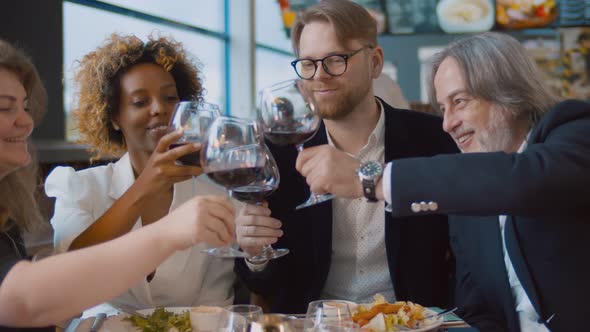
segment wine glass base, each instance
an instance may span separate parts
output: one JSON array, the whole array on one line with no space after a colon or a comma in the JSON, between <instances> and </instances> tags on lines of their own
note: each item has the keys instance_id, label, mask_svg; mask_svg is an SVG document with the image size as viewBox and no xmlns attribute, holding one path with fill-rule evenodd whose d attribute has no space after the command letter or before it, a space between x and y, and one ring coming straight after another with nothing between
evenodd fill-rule
<instances>
[{"instance_id":1,"label":"wine glass base","mask_svg":"<svg viewBox=\"0 0 590 332\"><path fill-rule=\"evenodd\" d=\"M205 253L212 256L220 258L245 258L249 256L247 253L238 250L228 246L224 246L226 247L221 247L205 249L201 250L202 253Z\"/></svg>"},{"instance_id":2,"label":"wine glass base","mask_svg":"<svg viewBox=\"0 0 590 332\"><path fill-rule=\"evenodd\" d=\"M309 197L307 201L295 207L296 211L297 210L311 206L327 201L331 200L336 197L335 195L331 194L327 194L319 195L315 195L313 194Z\"/></svg>"},{"instance_id":3,"label":"wine glass base","mask_svg":"<svg viewBox=\"0 0 590 332\"><path fill-rule=\"evenodd\" d=\"M284 256L288 254L290 250L286 249L272 249L270 250L266 250L262 252L258 255L254 256L248 258L248 261L253 262L251 263L258 264L263 263L269 260L279 258Z\"/></svg>"}]
</instances>

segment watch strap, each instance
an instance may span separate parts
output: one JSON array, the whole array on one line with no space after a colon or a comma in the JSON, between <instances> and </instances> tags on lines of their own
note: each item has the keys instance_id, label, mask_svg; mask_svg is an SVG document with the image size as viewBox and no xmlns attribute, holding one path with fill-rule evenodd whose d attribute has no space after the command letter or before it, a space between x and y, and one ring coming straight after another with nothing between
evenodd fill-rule
<instances>
[{"instance_id":1,"label":"watch strap","mask_svg":"<svg viewBox=\"0 0 590 332\"><path fill-rule=\"evenodd\" d=\"M364 196L366 197L368 202L378 202L378 200L376 196L376 185L375 181L371 180L362 180L362 184Z\"/></svg>"}]
</instances>

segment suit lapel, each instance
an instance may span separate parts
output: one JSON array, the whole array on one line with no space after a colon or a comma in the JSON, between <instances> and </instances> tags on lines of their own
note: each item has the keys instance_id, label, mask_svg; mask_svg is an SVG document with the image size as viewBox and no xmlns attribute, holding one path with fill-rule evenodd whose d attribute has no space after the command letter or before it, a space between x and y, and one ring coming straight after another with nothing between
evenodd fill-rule
<instances>
[{"instance_id":1,"label":"suit lapel","mask_svg":"<svg viewBox=\"0 0 590 332\"><path fill-rule=\"evenodd\" d=\"M384 159L386 164L392 160L401 158L409 154L405 151L411 148L407 138L407 129L403 127L403 122L397 112L392 112L392 108L385 102L381 101L384 107L385 122L384 147ZM395 288L395 274L400 246L401 220L404 218L393 218L390 212L385 212L385 240L388 263L392 283Z\"/></svg>"},{"instance_id":2,"label":"suit lapel","mask_svg":"<svg viewBox=\"0 0 590 332\"><path fill-rule=\"evenodd\" d=\"M398 159L408 155L407 150L411 149L411 142L409 142L408 137L407 128L405 127L401 118L397 112L392 112L393 109L388 105L386 103L382 102L385 112L385 136L384 143L385 147L384 158L386 163L394 159Z\"/></svg>"},{"instance_id":3,"label":"suit lapel","mask_svg":"<svg viewBox=\"0 0 590 332\"><path fill-rule=\"evenodd\" d=\"M506 248L509 255L517 276L532 304L539 316L544 320L544 316L540 306L539 298L529 270L521 248L519 243L518 236L515 226L515 222L513 216L508 216L505 225L505 234Z\"/></svg>"},{"instance_id":4,"label":"suit lapel","mask_svg":"<svg viewBox=\"0 0 590 332\"><path fill-rule=\"evenodd\" d=\"M475 221L471 218L466 223L472 223L471 227L477 227L478 236L473 239L479 242L479 250L483 256L480 262L484 268L479 271L482 272L480 277L489 280L484 285L491 285L491 287L485 289L488 298L497 298L499 303L495 303L502 308L507 321L507 325L511 327L511 330L517 330L519 325L517 316L515 310L515 303L511 292L504 261L501 235L498 216L492 216L488 217L483 217L479 220Z\"/></svg>"},{"instance_id":5,"label":"suit lapel","mask_svg":"<svg viewBox=\"0 0 590 332\"><path fill-rule=\"evenodd\" d=\"M311 223L312 229L311 235L313 239L314 253L313 257L316 268L323 272L316 275L322 278L317 284L323 286L327 277L331 260L332 246L332 222L333 217L332 208L332 201L328 201L303 209L304 213L309 220L315 220ZM312 138L304 144L304 148L328 144L326 129L323 120L318 130ZM309 189L306 185L306 200L310 193Z\"/></svg>"}]
</instances>

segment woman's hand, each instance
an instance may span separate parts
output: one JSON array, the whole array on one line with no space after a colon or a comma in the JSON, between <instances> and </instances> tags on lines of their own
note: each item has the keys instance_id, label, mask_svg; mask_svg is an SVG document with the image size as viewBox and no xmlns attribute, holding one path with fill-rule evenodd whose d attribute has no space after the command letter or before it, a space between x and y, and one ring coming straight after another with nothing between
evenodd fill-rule
<instances>
[{"instance_id":1,"label":"woman's hand","mask_svg":"<svg viewBox=\"0 0 590 332\"><path fill-rule=\"evenodd\" d=\"M202 173L201 167L195 166L179 165L175 162L179 158L190 153L196 153L200 150L201 145L197 143L188 143L172 149L168 147L182 137L182 131L176 131L165 135L161 138L156 147L136 181L136 185L141 187L144 194L149 195L162 192L168 189L175 183L183 181Z\"/></svg>"},{"instance_id":2,"label":"woman's hand","mask_svg":"<svg viewBox=\"0 0 590 332\"><path fill-rule=\"evenodd\" d=\"M198 196L188 201L173 211L162 220L166 226L167 230L172 231L173 236L173 241L178 244L178 251L192 246L196 244L205 242L213 246L223 246L233 242L235 233L235 208L226 197L219 196Z\"/></svg>"}]
</instances>

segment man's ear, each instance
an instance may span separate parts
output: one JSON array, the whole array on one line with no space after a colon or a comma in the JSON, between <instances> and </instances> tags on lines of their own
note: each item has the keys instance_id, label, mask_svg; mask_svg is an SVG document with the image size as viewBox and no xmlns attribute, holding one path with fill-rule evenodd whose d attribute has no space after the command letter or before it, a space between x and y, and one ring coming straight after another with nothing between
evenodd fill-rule
<instances>
[{"instance_id":1,"label":"man's ear","mask_svg":"<svg viewBox=\"0 0 590 332\"><path fill-rule=\"evenodd\" d=\"M372 66L371 70L372 78L375 79L379 77L382 71L384 62L384 56L382 48L378 46L376 46L372 51L372 63L371 61Z\"/></svg>"}]
</instances>

